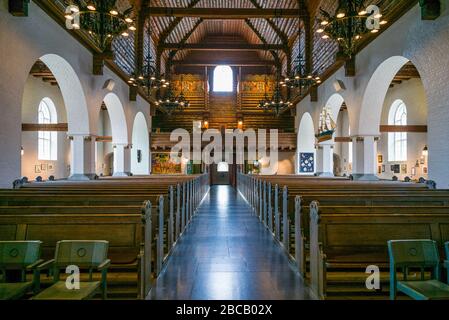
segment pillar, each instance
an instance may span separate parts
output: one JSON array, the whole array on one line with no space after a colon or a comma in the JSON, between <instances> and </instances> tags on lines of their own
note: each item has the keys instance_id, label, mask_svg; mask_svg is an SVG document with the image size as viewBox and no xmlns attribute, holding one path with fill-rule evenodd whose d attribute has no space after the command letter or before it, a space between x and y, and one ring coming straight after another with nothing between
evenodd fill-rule
<instances>
[{"instance_id":1,"label":"pillar","mask_svg":"<svg viewBox=\"0 0 449 320\"><path fill-rule=\"evenodd\" d=\"M113 175L114 176L129 176L130 174L130 166L131 148L128 144L122 143L117 143L113 145L114 151Z\"/></svg>"},{"instance_id":2,"label":"pillar","mask_svg":"<svg viewBox=\"0 0 449 320\"><path fill-rule=\"evenodd\" d=\"M333 168L333 157L334 141L330 139L329 141L323 142L317 145L317 175L325 177L334 177Z\"/></svg>"},{"instance_id":3,"label":"pillar","mask_svg":"<svg viewBox=\"0 0 449 320\"><path fill-rule=\"evenodd\" d=\"M353 174L354 180L369 180L367 181L379 180L376 174L377 172L377 143L378 137L374 136L366 136L362 137L353 137Z\"/></svg>"},{"instance_id":4,"label":"pillar","mask_svg":"<svg viewBox=\"0 0 449 320\"><path fill-rule=\"evenodd\" d=\"M70 175L69 180L89 180L95 178L95 140L91 135L81 134L68 134L69 138L71 141L71 156L70 167L71 171Z\"/></svg>"}]
</instances>

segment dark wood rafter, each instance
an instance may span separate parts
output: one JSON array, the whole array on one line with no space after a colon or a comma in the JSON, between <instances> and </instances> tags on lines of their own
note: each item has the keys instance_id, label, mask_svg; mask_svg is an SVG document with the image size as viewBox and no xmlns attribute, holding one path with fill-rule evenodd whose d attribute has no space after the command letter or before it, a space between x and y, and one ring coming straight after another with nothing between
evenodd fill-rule
<instances>
[{"instance_id":1,"label":"dark wood rafter","mask_svg":"<svg viewBox=\"0 0 449 320\"><path fill-rule=\"evenodd\" d=\"M195 30L196 30L203 21L203 19L198 19L198 20L192 28L184 35L179 44L179 49L177 49L170 51L169 56L169 58L167 62L168 65L172 65L172 62L178 51L179 50L181 50L186 44L186 43Z\"/></svg>"},{"instance_id":2,"label":"dark wood rafter","mask_svg":"<svg viewBox=\"0 0 449 320\"><path fill-rule=\"evenodd\" d=\"M206 19L235 19L258 18L274 18L278 17L287 18L298 18L298 12L296 9L268 8L258 9L236 8L201 8L157 7L148 7L152 16L175 17L194 17Z\"/></svg>"},{"instance_id":3,"label":"dark wood rafter","mask_svg":"<svg viewBox=\"0 0 449 320\"><path fill-rule=\"evenodd\" d=\"M280 29L279 28L276 24L275 22L268 18L265 19L265 20L270 26L274 31L281 41L281 42L283 45L288 47L289 40L287 34ZM251 3L258 9L262 9L262 7L258 2L257 0L250 0Z\"/></svg>"},{"instance_id":4,"label":"dark wood rafter","mask_svg":"<svg viewBox=\"0 0 449 320\"><path fill-rule=\"evenodd\" d=\"M267 45L268 43L264 36L258 31L249 19L245 19L245 22L250 28L257 36L263 44ZM278 68L281 68L281 61L276 51L272 50L268 51L270 52L274 59L275 63Z\"/></svg>"},{"instance_id":5,"label":"dark wood rafter","mask_svg":"<svg viewBox=\"0 0 449 320\"><path fill-rule=\"evenodd\" d=\"M206 43L198 43L188 44L182 42L178 43L169 43L161 44L160 47L164 50L176 50L207 51L253 51L264 50L262 51L271 50L286 50L288 49L281 44L249 44L229 43L231 42L225 43L214 44Z\"/></svg>"},{"instance_id":6,"label":"dark wood rafter","mask_svg":"<svg viewBox=\"0 0 449 320\"><path fill-rule=\"evenodd\" d=\"M135 49L135 73L137 74L141 73L143 69L144 53L145 26L146 18L146 11L141 8L142 4L142 0L136 1L135 5L136 15L136 28L134 41Z\"/></svg>"},{"instance_id":7,"label":"dark wood rafter","mask_svg":"<svg viewBox=\"0 0 449 320\"><path fill-rule=\"evenodd\" d=\"M183 17L176 17L169 25L161 34L159 38L159 44L161 44L165 43L167 39L174 30L179 24L182 21ZM201 0L193 0L188 4L187 8L192 8ZM147 13L147 14L151 15L152 14L152 10L148 8Z\"/></svg>"}]
</instances>

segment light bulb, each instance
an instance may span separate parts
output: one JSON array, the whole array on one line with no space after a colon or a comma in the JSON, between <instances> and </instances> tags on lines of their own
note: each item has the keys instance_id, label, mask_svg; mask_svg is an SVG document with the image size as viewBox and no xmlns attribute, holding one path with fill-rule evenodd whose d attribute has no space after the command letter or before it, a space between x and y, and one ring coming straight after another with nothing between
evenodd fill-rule
<instances>
[{"instance_id":1,"label":"light bulb","mask_svg":"<svg viewBox=\"0 0 449 320\"><path fill-rule=\"evenodd\" d=\"M115 16L119 14L118 13L117 9L114 8L110 10L110 14Z\"/></svg>"},{"instance_id":2,"label":"light bulb","mask_svg":"<svg viewBox=\"0 0 449 320\"><path fill-rule=\"evenodd\" d=\"M335 16L340 19L345 17L345 13L344 12L340 12Z\"/></svg>"},{"instance_id":3,"label":"light bulb","mask_svg":"<svg viewBox=\"0 0 449 320\"><path fill-rule=\"evenodd\" d=\"M129 30L134 31L138 30L137 29L135 26L131 25L129 28Z\"/></svg>"},{"instance_id":4,"label":"light bulb","mask_svg":"<svg viewBox=\"0 0 449 320\"><path fill-rule=\"evenodd\" d=\"M95 5L91 2L90 1L87 5L87 9L93 11L97 10L96 9Z\"/></svg>"}]
</instances>

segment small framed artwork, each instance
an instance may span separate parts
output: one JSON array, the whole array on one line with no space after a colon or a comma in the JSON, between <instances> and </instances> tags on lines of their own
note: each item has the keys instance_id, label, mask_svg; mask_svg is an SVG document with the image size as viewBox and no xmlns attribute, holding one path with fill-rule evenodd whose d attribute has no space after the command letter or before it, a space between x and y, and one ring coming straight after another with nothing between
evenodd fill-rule
<instances>
[{"instance_id":1,"label":"small framed artwork","mask_svg":"<svg viewBox=\"0 0 449 320\"><path fill-rule=\"evenodd\" d=\"M406 174L407 172L407 164L402 164L401 167L401 174Z\"/></svg>"},{"instance_id":2,"label":"small framed artwork","mask_svg":"<svg viewBox=\"0 0 449 320\"><path fill-rule=\"evenodd\" d=\"M378 162L379 164L383 163L383 155L378 155Z\"/></svg>"},{"instance_id":3,"label":"small framed artwork","mask_svg":"<svg viewBox=\"0 0 449 320\"><path fill-rule=\"evenodd\" d=\"M142 162L142 150L138 149L137 152L137 162L140 163Z\"/></svg>"},{"instance_id":4,"label":"small framed artwork","mask_svg":"<svg viewBox=\"0 0 449 320\"><path fill-rule=\"evenodd\" d=\"M416 176L416 167L412 167L411 171L411 175L414 176Z\"/></svg>"},{"instance_id":5,"label":"small framed artwork","mask_svg":"<svg viewBox=\"0 0 449 320\"><path fill-rule=\"evenodd\" d=\"M386 170L386 169L385 165L382 165L382 172L383 174Z\"/></svg>"},{"instance_id":6,"label":"small framed artwork","mask_svg":"<svg viewBox=\"0 0 449 320\"><path fill-rule=\"evenodd\" d=\"M47 164L41 164L40 167L41 167L41 171L47 171Z\"/></svg>"},{"instance_id":7,"label":"small framed artwork","mask_svg":"<svg viewBox=\"0 0 449 320\"><path fill-rule=\"evenodd\" d=\"M35 165L35 173L41 173L41 166L39 165Z\"/></svg>"},{"instance_id":8,"label":"small framed artwork","mask_svg":"<svg viewBox=\"0 0 449 320\"><path fill-rule=\"evenodd\" d=\"M378 166L378 174L381 174L382 172L382 166Z\"/></svg>"},{"instance_id":9,"label":"small framed artwork","mask_svg":"<svg viewBox=\"0 0 449 320\"><path fill-rule=\"evenodd\" d=\"M401 170L401 166L399 164L395 164L393 167L394 170L392 171L396 174L399 174Z\"/></svg>"},{"instance_id":10,"label":"small framed artwork","mask_svg":"<svg viewBox=\"0 0 449 320\"><path fill-rule=\"evenodd\" d=\"M54 172L54 165L52 164L48 164L47 167L47 171L52 172Z\"/></svg>"},{"instance_id":11,"label":"small framed artwork","mask_svg":"<svg viewBox=\"0 0 449 320\"><path fill-rule=\"evenodd\" d=\"M428 174L428 168L427 167L423 167L423 174Z\"/></svg>"}]
</instances>

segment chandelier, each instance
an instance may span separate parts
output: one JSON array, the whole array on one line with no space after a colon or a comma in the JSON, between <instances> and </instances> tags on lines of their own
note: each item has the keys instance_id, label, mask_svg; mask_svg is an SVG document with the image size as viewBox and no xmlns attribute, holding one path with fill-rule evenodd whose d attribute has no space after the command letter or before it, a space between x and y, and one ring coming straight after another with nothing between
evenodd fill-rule
<instances>
[{"instance_id":1,"label":"chandelier","mask_svg":"<svg viewBox=\"0 0 449 320\"><path fill-rule=\"evenodd\" d=\"M166 88L170 85L169 81L165 80L164 76L159 77L158 74L159 73L155 65L155 62L151 54L151 50L152 49L148 48L148 52L143 64L143 68L137 77L134 73L133 73L128 81L128 83L135 86L139 86L145 88L148 96L152 96L152 91L162 88ZM149 28L148 35L151 44L151 32Z\"/></svg>"},{"instance_id":2,"label":"chandelier","mask_svg":"<svg viewBox=\"0 0 449 320\"><path fill-rule=\"evenodd\" d=\"M190 103L186 98L183 92L183 79L181 76L181 92L177 97L175 94L171 84L167 85L168 87L165 97L158 100L155 104L165 110L168 115L172 115L176 111L182 111L186 108L189 107Z\"/></svg>"},{"instance_id":3,"label":"chandelier","mask_svg":"<svg viewBox=\"0 0 449 320\"><path fill-rule=\"evenodd\" d=\"M388 24L386 20L379 20L382 16L378 7L373 4L365 8L364 0L340 0L335 16L320 8L321 18L319 22L320 26L316 32L322 35L322 39L331 39L338 42L342 52L346 57L351 58L354 56L359 41L365 35L371 33L378 33L382 25Z\"/></svg>"},{"instance_id":4,"label":"chandelier","mask_svg":"<svg viewBox=\"0 0 449 320\"><path fill-rule=\"evenodd\" d=\"M70 23L71 29L81 29L87 31L91 36L102 51L110 48L113 39L118 36L128 37L130 31L135 31L136 29L130 16L133 7L127 9L122 13L116 8L116 0L93 0L89 1L83 0L70 0L66 9L65 16L67 22Z\"/></svg>"},{"instance_id":5,"label":"chandelier","mask_svg":"<svg viewBox=\"0 0 449 320\"><path fill-rule=\"evenodd\" d=\"M305 59L301 56L301 33L300 26L298 23L298 52L297 56L294 61L294 67L291 73L286 76L280 83L283 87L295 88L299 89L299 93L301 94L305 91L312 86L320 84L322 82L320 77L307 72L306 63ZM301 12L298 14L301 15Z\"/></svg>"},{"instance_id":6,"label":"chandelier","mask_svg":"<svg viewBox=\"0 0 449 320\"><path fill-rule=\"evenodd\" d=\"M267 93L268 82L267 76L265 76L265 94L263 99L259 101L258 107L266 111L271 111L278 117L286 110L291 107L293 103L289 101L284 101L282 96L280 82L276 80L276 86L273 94L270 99Z\"/></svg>"}]
</instances>

